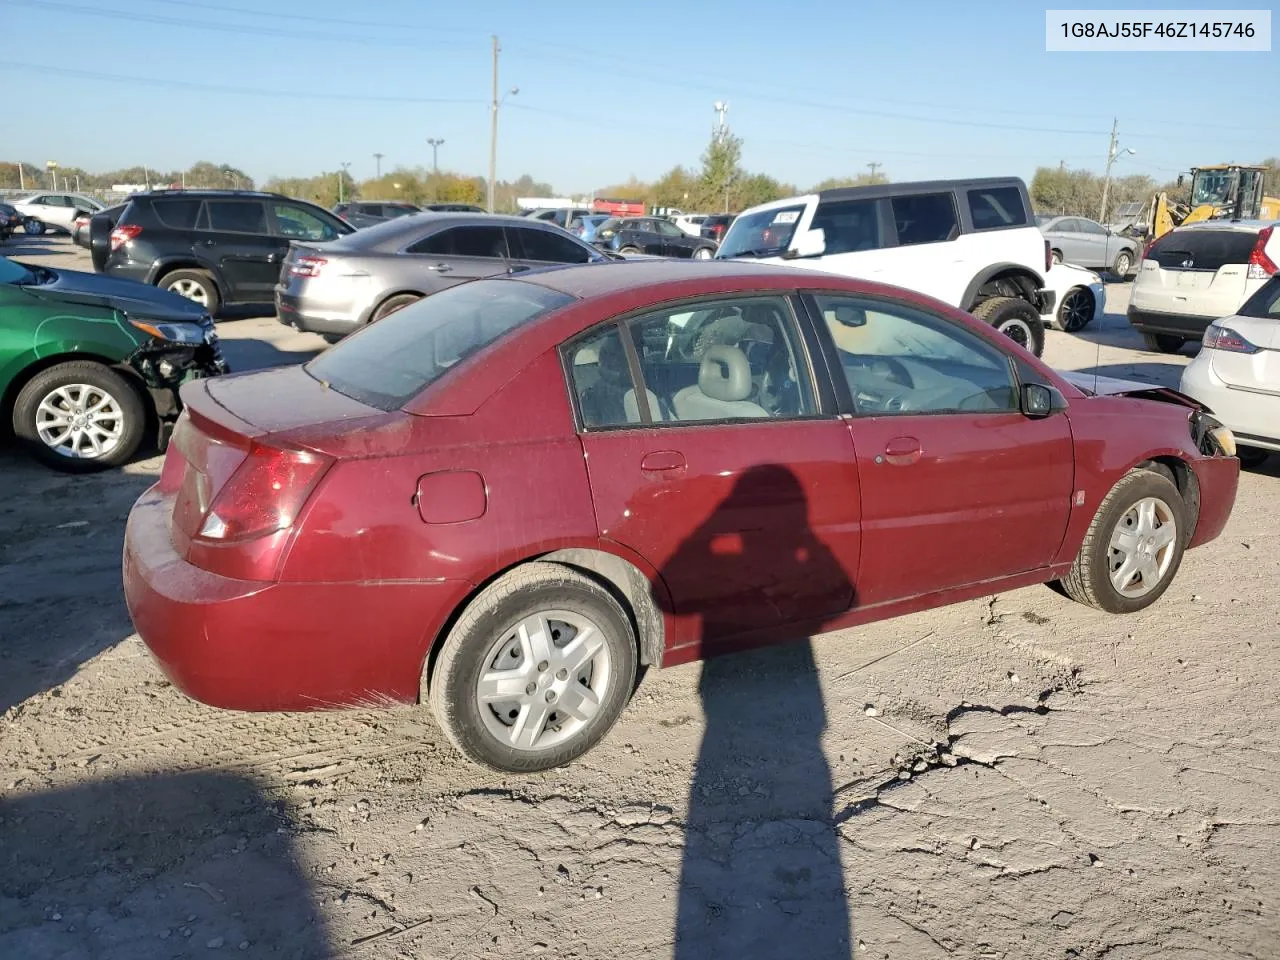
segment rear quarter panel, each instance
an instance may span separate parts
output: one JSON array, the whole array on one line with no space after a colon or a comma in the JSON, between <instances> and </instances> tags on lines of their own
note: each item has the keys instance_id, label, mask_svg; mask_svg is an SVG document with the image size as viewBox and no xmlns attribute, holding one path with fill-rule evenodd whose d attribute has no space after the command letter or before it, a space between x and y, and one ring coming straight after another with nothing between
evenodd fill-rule
<instances>
[{"instance_id":1,"label":"rear quarter panel","mask_svg":"<svg viewBox=\"0 0 1280 960\"><path fill-rule=\"evenodd\" d=\"M1130 470L1142 462L1160 458L1175 458L1194 470L1198 485L1200 503L1196 531L1191 545L1199 545L1219 533L1234 502L1238 462L1233 458L1207 458L1193 446L1189 424L1190 408L1168 403L1115 396L1098 396L1072 400L1069 411L1075 451L1075 492L1066 534L1055 563L1071 561L1078 552L1088 528L1107 493Z\"/></svg>"}]
</instances>

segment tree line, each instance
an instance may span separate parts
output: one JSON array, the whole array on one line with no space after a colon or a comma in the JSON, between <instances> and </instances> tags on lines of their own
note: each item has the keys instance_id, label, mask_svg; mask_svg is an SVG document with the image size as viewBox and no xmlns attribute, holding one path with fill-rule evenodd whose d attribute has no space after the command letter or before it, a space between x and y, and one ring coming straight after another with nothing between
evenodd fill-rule
<instances>
[{"instance_id":1,"label":"tree line","mask_svg":"<svg viewBox=\"0 0 1280 960\"><path fill-rule=\"evenodd\" d=\"M0 161L0 188L19 188L24 185L31 190L65 190L95 193L110 191L113 186L147 184L154 186L185 185L190 188L255 189L255 179L233 165L200 161L186 169L167 170L138 166L97 173L78 167L57 167L52 173L43 165L23 161L19 171L19 161ZM53 173L57 178L56 188L53 179Z\"/></svg>"}]
</instances>

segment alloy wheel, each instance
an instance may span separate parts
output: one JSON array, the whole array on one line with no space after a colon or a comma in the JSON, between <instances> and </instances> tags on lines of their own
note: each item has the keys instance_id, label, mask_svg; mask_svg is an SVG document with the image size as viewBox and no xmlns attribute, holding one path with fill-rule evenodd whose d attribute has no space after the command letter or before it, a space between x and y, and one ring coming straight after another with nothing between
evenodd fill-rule
<instances>
[{"instance_id":1,"label":"alloy wheel","mask_svg":"<svg viewBox=\"0 0 1280 960\"><path fill-rule=\"evenodd\" d=\"M1030 349L1033 342L1033 336L1029 325L1020 318L1015 317L1005 321L998 330L1023 348Z\"/></svg>"},{"instance_id":2,"label":"alloy wheel","mask_svg":"<svg viewBox=\"0 0 1280 960\"><path fill-rule=\"evenodd\" d=\"M124 414L117 399L98 387L86 384L74 383L57 387L41 399L36 411L36 431L42 443L59 454L74 459L96 459L109 455L119 444L124 433Z\"/></svg>"},{"instance_id":3,"label":"alloy wheel","mask_svg":"<svg viewBox=\"0 0 1280 960\"><path fill-rule=\"evenodd\" d=\"M1081 329L1087 325L1092 318L1094 307L1092 295L1086 290L1082 288L1074 288L1064 298L1060 309L1059 321L1063 330L1067 332L1073 332Z\"/></svg>"},{"instance_id":4,"label":"alloy wheel","mask_svg":"<svg viewBox=\"0 0 1280 960\"><path fill-rule=\"evenodd\" d=\"M188 278L182 278L171 284L168 289L173 292L203 306L209 306L209 293L205 286L196 280Z\"/></svg>"}]
</instances>

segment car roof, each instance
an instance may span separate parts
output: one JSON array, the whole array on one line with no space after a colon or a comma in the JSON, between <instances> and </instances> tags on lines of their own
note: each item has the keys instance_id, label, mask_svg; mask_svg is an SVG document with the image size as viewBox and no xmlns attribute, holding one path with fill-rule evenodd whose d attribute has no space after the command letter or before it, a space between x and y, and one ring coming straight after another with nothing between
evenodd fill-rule
<instances>
[{"instance_id":1,"label":"car roof","mask_svg":"<svg viewBox=\"0 0 1280 960\"><path fill-rule=\"evenodd\" d=\"M819 200L859 199L874 199L909 194L935 192L986 187L1014 187L1021 190L1026 188L1024 182L1018 177L996 177L947 180L915 181L837 188L817 192Z\"/></svg>"},{"instance_id":2,"label":"car roof","mask_svg":"<svg viewBox=\"0 0 1280 960\"><path fill-rule=\"evenodd\" d=\"M694 281L732 280L742 283L745 290L757 281L767 288L777 286L780 277L803 287L823 286L816 278L834 281L838 278L810 270L743 260L696 260L648 258L556 267L519 275L520 279L581 299L600 297L625 291L640 294L675 283Z\"/></svg>"},{"instance_id":3,"label":"car roof","mask_svg":"<svg viewBox=\"0 0 1280 960\"><path fill-rule=\"evenodd\" d=\"M437 225L486 226L504 226L551 231L563 236L564 232L555 224L519 216L489 214L482 212L452 211L426 211L390 219L332 241L335 250L391 250L406 241L420 237L425 229Z\"/></svg>"},{"instance_id":4,"label":"car roof","mask_svg":"<svg viewBox=\"0 0 1280 960\"><path fill-rule=\"evenodd\" d=\"M1188 231L1209 229L1232 230L1255 233L1267 228L1274 228L1280 226L1280 220L1267 221L1261 220L1219 220L1200 221L1176 227L1174 231Z\"/></svg>"}]
</instances>

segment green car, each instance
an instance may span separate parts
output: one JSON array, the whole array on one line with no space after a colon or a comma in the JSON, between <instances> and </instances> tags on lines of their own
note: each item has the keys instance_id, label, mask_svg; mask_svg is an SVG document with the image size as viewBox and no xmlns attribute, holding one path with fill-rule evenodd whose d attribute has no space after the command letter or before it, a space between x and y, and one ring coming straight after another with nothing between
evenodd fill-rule
<instances>
[{"instance_id":1,"label":"green car","mask_svg":"<svg viewBox=\"0 0 1280 960\"><path fill-rule=\"evenodd\" d=\"M74 473L118 466L130 460L148 440L163 449L180 410L179 388L186 380L227 373L211 319L204 308L177 295L132 281L20 263L0 256L0 416L11 421L14 437L36 457L51 467Z\"/></svg>"}]
</instances>

